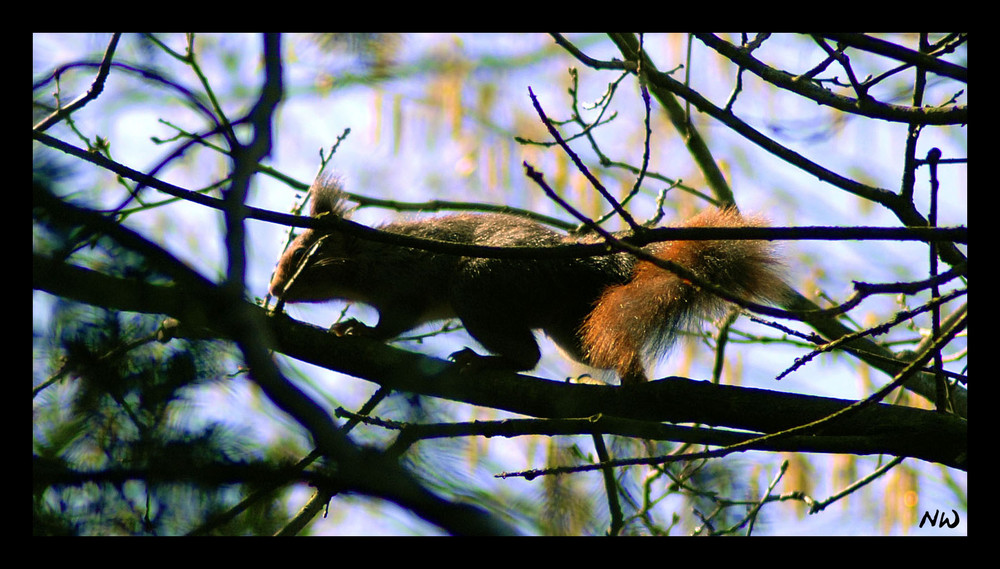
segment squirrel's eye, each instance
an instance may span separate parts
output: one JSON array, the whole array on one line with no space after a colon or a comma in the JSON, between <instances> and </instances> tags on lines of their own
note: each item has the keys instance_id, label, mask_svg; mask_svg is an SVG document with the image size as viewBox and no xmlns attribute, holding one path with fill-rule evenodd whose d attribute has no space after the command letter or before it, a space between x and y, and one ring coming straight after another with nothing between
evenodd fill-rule
<instances>
[{"instance_id":1,"label":"squirrel's eye","mask_svg":"<svg viewBox=\"0 0 1000 569\"><path fill-rule=\"evenodd\" d=\"M302 262L303 256L307 249L302 247L298 247L292 251L290 258L292 266L298 266Z\"/></svg>"}]
</instances>

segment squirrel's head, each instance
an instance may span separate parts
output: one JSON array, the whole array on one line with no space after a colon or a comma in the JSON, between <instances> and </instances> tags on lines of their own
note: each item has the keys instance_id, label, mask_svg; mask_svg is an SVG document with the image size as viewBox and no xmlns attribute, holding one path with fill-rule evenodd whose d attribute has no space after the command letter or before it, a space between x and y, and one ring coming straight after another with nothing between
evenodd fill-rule
<instances>
[{"instance_id":1,"label":"squirrel's head","mask_svg":"<svg viewBox=\"0 0 1000 569\"><path fill-rule=\"evenodd\" d=\"M306 302L330 299L328 287L323 283L328 279L322 275L329 271L336 271L347 259L347 240L344 234L327 230L307 229L290 244L279 261L269 287L271 295L289 302ZM310 188L310 217L334 216L344 219L348 214L341 178L334 175L319 175Z\"/></svg>"}]
</instances>

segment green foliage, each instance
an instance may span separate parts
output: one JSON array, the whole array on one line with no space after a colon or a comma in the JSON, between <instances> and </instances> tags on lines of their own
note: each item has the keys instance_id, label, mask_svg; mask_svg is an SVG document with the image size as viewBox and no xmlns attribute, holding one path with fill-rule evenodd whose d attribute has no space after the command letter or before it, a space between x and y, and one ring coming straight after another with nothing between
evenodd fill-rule
<instances>
[{"instance_id":1,"label":"green foliage","mask_svg":"<svg viewBox=\"0 0 1000 569\"><path fill-rule=\"evenodd\" d=\"M207 341L187 342L168 347L155 341L157 317L113 312L68 302L59 302L51 320L52 336L58 343L49 350L49 367L59 379L35 394L34 439L34 530L36 534L133 535L168 535L189 532L196 523L232 506L255 486L252 478L242 481L225 470L262 464L255 442L219 423L192 423L192 408L202 388L226 381L222 369L233 360L221 344ZM218 529L222 533L251 534L275 531L285 517L280 501L260 503L251 515Z\"/></svg>"}]
</instances>

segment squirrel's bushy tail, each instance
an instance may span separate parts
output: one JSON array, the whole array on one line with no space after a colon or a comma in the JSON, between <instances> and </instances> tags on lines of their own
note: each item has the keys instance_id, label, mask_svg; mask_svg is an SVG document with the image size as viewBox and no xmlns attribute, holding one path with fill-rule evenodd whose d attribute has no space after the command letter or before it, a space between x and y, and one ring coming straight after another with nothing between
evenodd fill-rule
<instances>
[{"instance_id":1,"label":"squirrel's bushy tail","mask_svg":"<svg viewBox=\"0 0 1000 569\"><path fill-rule=\"evenodd\" d=\"M685 330L702 321L719 316L727 305L726 301L669 271L645 261L637 261L632 279L624 284L607 288L584 323L581 332L589 363L595 367L616 370L623 383L638 383L646 380L644 369L648 354L662 354L671 346L679 330ZM780 265L771 242L755 240L663 241L646 248L657 257L674 262L688 269L705 280L742 299L755 302L777 301L785 289ZM719 209L711 208L682 223L680 227L753 227L767 225L766 220L758 216L743 216L734 208Z\"/></svg>"}]
</instances>

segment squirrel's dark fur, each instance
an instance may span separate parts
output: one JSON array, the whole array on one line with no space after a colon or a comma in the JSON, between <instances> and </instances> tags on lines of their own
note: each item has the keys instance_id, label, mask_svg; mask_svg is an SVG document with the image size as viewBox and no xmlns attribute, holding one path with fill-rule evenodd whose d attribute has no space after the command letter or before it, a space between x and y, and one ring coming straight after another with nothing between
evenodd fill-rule
<instances>
[{"instance_id":1,"label":"squirrel's dark fur","mask_svg":"<svg viewBox=\"0 0 1000 569\"><path fill-rule=\"evenodd\" d=\"M682 328L719 314L726 302L663 269L623 253L595 257L546 259L478 258L428 251L364 239L341 232L306 230L283 255L270 286L271 294L287 302L312 302L341 299L364 302L379 310L377 326L363 329L374 337L387 340L428 321L458 317L467 329L505 368L531 370L541 358L533 330L542 330L570 357L598 368L615 369L624 384L646 381L644 366L648 353L664 353ZM708 281L748 301L776 301L783 290L778 263L768 241L736 240L732 241L674 241L651 244L644 250L684 266ZM394 221L378 228L386 232L455 243L504 247L545 247L598 240L558 233L524 217L502 214L458 214L412 221ZM321 178L313 185L311 215L346 216L338 182L331 178ZM734 227L764 225L761 219L741 216L735 209L708 209L681 226Z\"/></svg>"}]
</instances>

